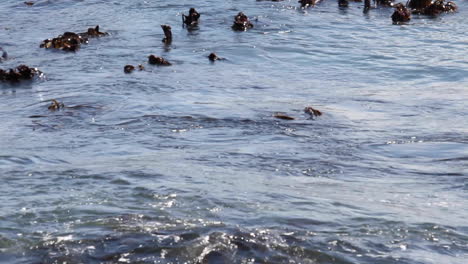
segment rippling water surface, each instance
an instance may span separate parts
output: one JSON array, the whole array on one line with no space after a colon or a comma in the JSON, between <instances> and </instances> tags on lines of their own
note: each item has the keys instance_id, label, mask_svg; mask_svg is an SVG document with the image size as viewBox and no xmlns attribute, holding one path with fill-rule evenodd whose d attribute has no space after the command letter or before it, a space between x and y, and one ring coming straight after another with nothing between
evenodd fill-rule
<instances>
[{"instance_id":1,"label":"rippling water surface","mask_svg":"<svg viewBox=\"0 0 468 264\"><path fill-rule=\"evenodd\" d=\"M390 8L377 8L363 15L362 3L350 3L349 9L339 9L336 0L325 0L314 8L300 9L297 1L186 1L138 0L120 1L88 0L39 0L30 8L21 1L3 0L0 9L0 44L9 54L9 60L0 63L2 69L24 64L40 68L47 75L44 80L0 87L0 263L410 263L465 263L468 258L468 34L468 1L458 0L459 12L434 18L415 16L408 25L392 25ZM75 53L39 49L39 42L67 31L80 32L99 24L110 36L92 40ZM162 55L174 64L170 67L147 66L145 71L123 74L123 65L145 63L149 54ZM194 6L203 14L198 30L189 31L181 26L181 13ZM233 32L230 27L235 13L244 11L256 26L247 32ZM161 24L171 24L174 37L172 46L163 46ZM312 121L301 110L310 105L325 113ZM70 107L53 113L47 108L53 98ZM206 57L211 51L228 60L210 63ZM273 118L275 111L295 117L292 121Z\"/></svg>"}]
</instances>

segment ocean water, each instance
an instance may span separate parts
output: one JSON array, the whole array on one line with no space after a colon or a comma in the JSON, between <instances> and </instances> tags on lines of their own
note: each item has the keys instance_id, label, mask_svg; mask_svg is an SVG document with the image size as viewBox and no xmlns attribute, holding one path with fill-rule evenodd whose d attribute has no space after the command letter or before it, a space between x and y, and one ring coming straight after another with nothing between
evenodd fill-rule
<instances>
[{"instance_id":1,"label":"ocean water","mask_svg":"<svg viewBox=\"0 0 468 264\"><path fill-rule=\"evenodd\" d=\"M375 8L363 15L363 3L351 2L349 8L339 8L336 0L325 0L313 8L301 9L296 1L262 1L62 0L39 0L30 8L21 1L3 0L0 9L0 46L10 55L0 68L11 68L23 63L44 71L44 79L14 85L0 84L0 263L355 263L468 264L468 148L468 1L458 0L459 12L436 17L416 16L406 25L392 25L392 8ZM82 32L97 24L111 35L92 40L75 53L40 49L39 42L67 31ZM199 28L192 30L182 27L181 14L193 6L202 14ZM234 32L230 27L234 17L240 10L250 17L255 27L247 32ZM149 54L163 56L174 64L168 68L146 65ZM160 24L171 24L174 40L170 46L163 45ZM145 64L146 70L126 74L122 71L125 64ZM307 105L319 109L324 114L312 120L302 111ZM52 98L64 103L68 108L53 112L47 109ZM213 51L227 60L210 63L206 56ZM272 117L278 111L296 118L285 121Z\"/></svg>"}]
</instances>

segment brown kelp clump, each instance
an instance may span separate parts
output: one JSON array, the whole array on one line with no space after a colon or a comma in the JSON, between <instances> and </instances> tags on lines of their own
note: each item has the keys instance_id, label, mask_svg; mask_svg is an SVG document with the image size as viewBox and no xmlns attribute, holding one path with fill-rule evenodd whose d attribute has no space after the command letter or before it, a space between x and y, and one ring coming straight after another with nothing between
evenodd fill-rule
<instances>
[{"instance_id":1,"label":"brown kelp clump","mask_svg":"<svg viewBox=\"0 0 468 264\"><path fill-rule=\"evenodd\" d=\"M299 0L298 2L300 3L302 8L305 8L310 6L314 6L319 2L321 1L319 0Z\"/></svg>"},{"instance_id":2,"label":"brown kelp clump","mask_svg":"<svg viewBox=\"0 0 468 264\"><path fill-rule=\"evenodd\" d=\"M132 73L135 69L136 68L132 65L128 65L124 66L124 72L127 73Z\"/></svg>"},{"instance_id":3,"label":"brown kelp clump","mask_svg":"<svg viewBox=\"0 0 468 264\"><path fill-rule=\"evenodd\" d=\"M32 80L35 76L39 76L43 73L36 68L32 68L25 65L21 65L15 68L6 70L0 69L0 81L3 82L17 83L23 80Z\"/></svg>"},{"instance_id":4,"label":"brown kelp clump","mask_svg":"<svg viewBox=\"0 0 468 264\"><path fill-rule=\"evenodd\" d=\"M50 111L54 111L59 110L65 108L65 105L63 103L56 101L58 100L53 99L50 101L52 101L50 105L49 104L48 108Z\"/></svg>"},{"instance_id":5,"label":"brown kelp clump","mask_svg":"<svg viewBox=\"0 0 468 264\"><path fill-rule=\"evenodd\" d=\"M219 60L224 60L226 59L218 56L217 55L216 53L210 53L208 57L209 60L213 62Z\"/></svg>"},{"instance_id":6,"label":"brown kelp clump","mask_svg":"<svg viewBox=\"0 0 468 264\"><path fill-rule=\"evenodd\" d=\"M245 31L251 28L253 28L253 24L249 21L248 17L242 12L239 12L235 17L234 24L232 25L232 29L234 30L241 31Z\"/></svg>"},{"instance_id":7,"label":"brown kelp clump","mask_svg":"<svg viewBox=\"0 0 468 264\"><path fill-rule=\"evenodd\" d=\"M89 38L96 37L106 36L110 34L106 32L102 32L101 33L100 28L98 24L95 28L88 28L87 32L83 33L80 33L78 34Z\"/></svg>"},{"instance_id":8,"label":"brown kelp clump","mask_svg":"<svg viewBox=\"0 0 468 264\"><path fill-rule=\"evenodd\" d=\"M128 74L133 72L136 68L135 66L131 65L128 65L124 66L124 72ZM145 69L143 65L141 64L140 63L137 67L139 71L143 71Z\"/></svg>"},{"instance_id":9,"label":"brown kelp clump","mask_svg":"<svg viewBox=\"0 0 468 264\"><path fill-rule=\"evenodd\" d=\"M409 0L407 4L407 7L414 10L418 10L423 9L431 5L432 1L433 0Z\"/></svg>"},{"instance_id":10,"label":"brown kelp clump","mask_svg":"<svg viewBox=\"0 0 468 264\"><path fill-rule=\"evenodd\" d=\"M314 108L310 106L304 108L304 112L307 114L313 119L317 117L322 115L322 112L321 111Z\"/></svg>"},{"instance_id":11,"label":"brown kelp clump","mask_svg":"<svg viewBox=\"0 0 468 264\"><path fill-rule=\"evenodd\" d=\"M182 14L182 19L184 24L188 26L196 26L199 22L200 15L196 10L195 8L190 8L189 13L189 15Z\"/></svg>"},{"instance_id":12,"label":"brown kelp clump","mask_svg":"<svg viewBox=\"0 0 468 264\"><path fill-rule=\"evenodd\" d=\"M80 47L82 43L88 43L88 39L81 36L75 33L71 32L66 32L62 35L57 36L59 37L44 40L40 45L41 48L51 49L51 48L55 49L59 49L65 51L77 51Z\"/></svg>"},{"instance_id":13,"label":"brown kelp clump","mask_svg":"<svg viewBox=\"0 0 468 264\"><path fill-rule=\"evenodd\" d=\"M49 39L44 40L40 45L41 48L52 49L57 49L65 51L77 51L81 46L81 44L88 44L88 38L98 37L108 35L108 33L99 31L99 25L94 28L90 28L85 32L81 33L67 32L55 38Z\"/></svg>"},{"instance_id":14,"label":"brown kelp clump","mask_svg":"<svg viewBox=\"0 0 468 264\"><path fill-rule=\"evenodd\" d=\"M410 0L408 3L408 8L409 6L412 10L413 8L412 13L415 14L419 14L432 16L436 16L440 14L446 12L444 13L456 12L458 8L456 4L454 2L450 1L446 2L443 0L437 0L433 2L429 0Z\"/></svg>"},{"instance_id":15,"label":"brown kelp clump","mask_svg":"<svg viewBox=\"0 0 468 264\"><path fill-rule=\"evenodd\" d=\"M411 13L409 11L402 3L399 3L395 5L395 10L391 17L393 22L396 23L406 22L410 21L411 17Z\"/></svg>"},{"instance_id":16,"label":"brown kelp clump","mask_svg":"<svg viewBox=\"0 0 468 264\"><path fill-rule=\"evenodd\" d=\"M338 0L338 6L341 7L348 7L349 5L349 4L348 0Z\"/></svg>"},{"instance_id":17,"label":"brown kelp clump","mask_svg":"<svg viewBox=\"0 0 468 264\"><path fill-rule=\"evenodd\" d=\"M148 63L153 65L164 66L168 66L172 65L171 63L162 57L159 57L154 55L150 55L148 58Z\"/></svg>"}]
</instances>

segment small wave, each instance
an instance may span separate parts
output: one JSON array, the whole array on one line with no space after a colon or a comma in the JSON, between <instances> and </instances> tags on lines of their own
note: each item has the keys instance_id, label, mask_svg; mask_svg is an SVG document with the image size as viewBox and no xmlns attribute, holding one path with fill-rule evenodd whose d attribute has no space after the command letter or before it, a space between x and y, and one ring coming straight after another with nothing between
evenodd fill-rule
<instances>
[{"instance_id":1,"label":"small wave","mask_svg":"<svg viewBox=\"0 0 468 264\"><path fill-rule=\"evenodd\" d=\"M32 159L23 157L13 156L5 155L7 156L0 156L0 165L6 165L13 164L24 165L33 164L34 162Z\"/></svg>"}]
</instances>

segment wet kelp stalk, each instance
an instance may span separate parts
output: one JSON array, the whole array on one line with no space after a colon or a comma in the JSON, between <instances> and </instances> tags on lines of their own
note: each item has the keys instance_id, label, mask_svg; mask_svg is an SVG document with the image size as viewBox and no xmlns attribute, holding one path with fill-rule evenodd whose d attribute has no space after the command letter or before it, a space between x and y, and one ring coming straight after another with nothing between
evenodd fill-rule
<instances>
[{"instance_id":1,"label":"wet kelp stalk","mask_svg":"<svg viewBox=\"0 0 468 264\"><path fill-rule=\"evenodd\" d=\"M165 36L162 40L162 42L166 44L166 45L170 45L172 42L172 34L171 27L168 25L161 25L161 27L163 30Z\"/></svg>"}]
</instances>

